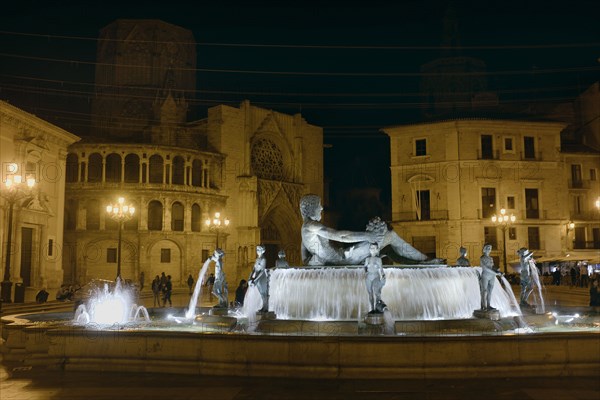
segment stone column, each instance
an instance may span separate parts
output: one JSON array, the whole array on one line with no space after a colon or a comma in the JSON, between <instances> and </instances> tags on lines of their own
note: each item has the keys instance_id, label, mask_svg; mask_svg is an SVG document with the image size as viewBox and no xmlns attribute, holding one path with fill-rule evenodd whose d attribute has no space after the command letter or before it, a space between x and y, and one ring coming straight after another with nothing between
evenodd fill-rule
<instances>
[{"instance_id":1,"label":"stone column","mask_svg":"<svg viewBox=\"0 0 600 400\"><path fill-rule=\"evenodd\" d=\"M102 156L102 177L101 181L102 183L106 183L106 178L105 180L106 172L106 160L104 156Z\"/></svg>"},{"instance_id":2,"label":"stone column","mask_svg":"<svg viewBox=\"0 0 600 400\"><path fill-rule=\"evenodd\" d=\"M125 171L125 158L123 155L121 158L121 173L120 182L121 184L124 183Z\"/></svg>"}]
</instances>

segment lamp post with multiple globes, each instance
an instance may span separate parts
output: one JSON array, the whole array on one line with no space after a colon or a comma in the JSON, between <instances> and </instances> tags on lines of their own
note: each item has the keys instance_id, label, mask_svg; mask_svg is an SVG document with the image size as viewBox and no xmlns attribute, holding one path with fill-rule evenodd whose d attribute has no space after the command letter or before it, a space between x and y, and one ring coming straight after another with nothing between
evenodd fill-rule
<instances>
[{"instance_id":1,"label":"lamp post with multiple globes","mask_svg":"<svg viewBox=\"0 0 600 400\"><path fill-rule=\"evenodd\" d=\"M4 183L3 189L0 193L1 197L7 200L9 206L8 210L7 241L5 261L5 266L3 280L1 284L1 298L3 302L10 303L11 301L12 284L10 271L11 265L12 240L14 205L19 201L31 195L31 190L35 185L36 182L34 177L27 177L26 181L23 181L22 176L16 174L18 168L16 164L12 164L11 170L15 174L8 175Z\"/></svg>"},{"instance_id":2,"label":"lamp post with multiple globes","mask_svg":"<svg viewBox=\"0 0 600 400\"><path fill-rule=\"evenodd\" d=\"M122 231L124 223L132 218L135 212L135 207L130 204L125 204L125 200L123 197L119 197L116 204L110 204L106 206L106 210L110 218L118 222L118 239L117 262L117 272L116 279L119 279L121 275L121 259L122 237Z\"/></svg>"},{"instance_id":3,"label":"lamp post with multiple globes","mask_svg":"<svg viewBox=\"0 0 600 400\"><path fill-rule=\"evenodd\" d=\"M510 216L506 215L506 211L503 207L500 211L499 215L494 215L490 218L494 224L501 227L503 234L503 264L504 274L507 274L507 266L506 237L506 231L507 227L511 225L516 221L516 217L512 214Z\"/></svg>"},{"instance_id":4,"label":"lamp post with multiple globes","mask_svg":"<svg viewBox=\"0 0 600 400\"><path fill-rule=\"evenodd\" d=\"M228 218L221 219L221 213L216 211L212 219L209 218L204 221L209 230L216 233L216 248L219 248L219 237L220 231L226 229L230 222Z\"/></svg>"}]
</instances>

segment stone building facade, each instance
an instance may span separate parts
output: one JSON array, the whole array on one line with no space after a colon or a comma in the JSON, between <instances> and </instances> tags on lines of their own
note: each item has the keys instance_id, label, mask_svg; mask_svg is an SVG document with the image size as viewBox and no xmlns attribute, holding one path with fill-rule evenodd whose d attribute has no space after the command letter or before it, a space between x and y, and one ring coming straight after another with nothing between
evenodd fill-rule
<instances>
[{"instance_id":1,"label":"stone building facade","mask_svg":"<svg viewBox=\"0 0 600 400\"><path fill-rule=\"evenodd\" d=\"M69 148L66 193L67 198L65 239L69 251L64 258L65 282L85 283L93 278L115 279L117 269L118 225L108 217L104 207L121 195L136 207L134 218L125 224L122 234L122 252L121 269L123 278L136 280L143 271L148 283L156 275L164 272L171 275L175 285L183 285L189 273L195 275L217 244L225 250L224 267L231 290L241 278L247 279L256 256L255 245L265 243L269 262L275 260L278 249L286 249L290 263L300 263L300 236L301 220L298 208L300 196L309 192L323 195L323 130L306 122L300 114L289 115L251 105L250 101L244 101L237 107L222 105L209 108L206 118L190 122L186 121L190 98L195 90L195 81L184 72L195 69L191 32L159 21L128 20L114 22L101 33L119 41L118 49L100 40L97 78L98 92L93 136ZM152 44L151 60L135 61L138 50L133 44L141 38L145 40L174 41L173 46ZM128 76L138 71L127 66L105 70L115 57L154 66L146 76ZM231 220L230 225L219 233L212 231L203 223L216 212ZM120 113L130 101L136 102L137 116ZM110 103L118 91L119 106ZM132 82L137 82L136 93L129 92Z\"/></svg>"},{"instance_id":2,"label":"stone building facade","mask_svg":"<svg viewBox=\"0 0 600 400\"><path fill-rule=\"evenodd\" d=\"M392 190L392 223L398 233L426 254L448 259L450 263L457 259L460 245L467 247L473 260L480 256L483 242L491 243L500 266L503 262L503 231L490 220L502 208L516 217L515 223L506 230L506 246L509 262L516 258L515 253L521 245L534 250L537 256L564 256L571 251L568 227L570 220L575 222L580 244L596 234L599 228L598 211L594 203L600 193L597 178L593 181L588 175L600 167L598 153L591 151L585 155L566 152L561 149L560 133L567 124L556 122L531 122L511 120L477 119L456 119L447 121L388 127L383 130L390 138ZM581 175L574 185L569 179L575 164L580 164ZM580 199L580 213L575 215L573 211L576 197Z\"/></svg>"},{"instance_id":3,"label":"stone building facade","mask_svg":"<svg viewBox=\"0 0 600 400\"><path fill-rule=\"evenodd\" d=\"M2 166L2 179L0 191L0 243L2 243L2 278L4 276L7 251L10 251L10 282L21 285L24 290L24 298L18 300L33 301L37 292L42 288L46 288L50 293L61 285L63 278L62 259L63 239L63 218L65 199L65 161L68 146L78 141L79 137L0 100L0 158ZM32 190L24 193L15 202L13 208L13 226L9 227L9 205L6 195L5 181L18 174L24 178L34 177L36 182ZM10 247L8 241L9 228L12 232ZM13 284L12 290L13 300L16 293L16 288Z\"/></svg>"}]
</instances>

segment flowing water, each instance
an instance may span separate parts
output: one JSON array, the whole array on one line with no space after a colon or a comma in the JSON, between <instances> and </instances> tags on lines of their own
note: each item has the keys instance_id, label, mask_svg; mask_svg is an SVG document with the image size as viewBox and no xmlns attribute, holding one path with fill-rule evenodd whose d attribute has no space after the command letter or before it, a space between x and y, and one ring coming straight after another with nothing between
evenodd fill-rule
<instances>
[{"instance_id":1,"label":"flowing water","mask_svg":"<svg viewBox=\"0 0 600 400\"><path fill-rule=\"evenodd\" d=\"M326 267L322 268L294 268L273 270L271 274L270 289L269 310L274 311L278 319L319 320L356 320L366 313L369 308L364 269L360 267ZM482 271L480 267L432 268L425 267L409 268L387 267L386 272L387 281L382 291L382 299L387 305L392 318L398 320L468 319L472 317L473 311L480 308L481 302L478 274ZM491 305L499 310L501 317L520 315L520 310L506 280L506 291L499 282L493 288Z\"/></svg>"},{"instance_id":2,"label":"flowing water","mask_svg":"<svg viewBox=\"0 0 600 400\"><path fill-rule=\"evenodd\" d=\"M533 294L536 305L539 306L539 313L545 313L545 305L542 293L543 287L539 275L539 271L533 259L530 259L529 261L531 265L530 271L532 272L530 276L534 290Z\"/></svg>"},{"instance_id":3,"label":"flowing water","mask_svg":"<svg viewBox=\"0 0 600 400\"><path fill-rule=\"evenodd\" d=\"M202 267L199 272L196 282L193 294L192 294L188 308L185 315L186 319L191 319L195 317L197 302L200 297L202 293L202 284L204 281L204 277L208 268L210 264L211 258L208 258L204 263Z\"/></svg>"}]
</instances>

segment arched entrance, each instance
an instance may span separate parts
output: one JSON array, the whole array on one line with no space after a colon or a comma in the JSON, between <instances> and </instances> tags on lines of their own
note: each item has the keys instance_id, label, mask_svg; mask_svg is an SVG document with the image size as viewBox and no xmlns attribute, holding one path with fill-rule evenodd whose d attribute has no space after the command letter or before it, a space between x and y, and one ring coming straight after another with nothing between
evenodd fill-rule
<instances>
[{"instance_id":1,"label":"arched entrance","mask_svg":"<svg viewBox=\"0 0 600 400\"><path fill-rule=\"evenodd\" d=\"M261 227L261 241L265 248L266 249L265 256L267 260L267 267L270 268L274 267L278 256L277 255L282 246L281 240L281 236L279 231L275 225L272 220L267 220Z\"/></svg>"},{"instance_id":2,"label":"arched entrance","mask_svg":"<svg viewBox=\"0 0 600 400\"><path fill-rule=\"evenodd\" d=\"M279 203L276 207L272 208L268 214L261 223L261 243L265 245L266 249L267 267L272 268L275 264L279 250L283 249L286 253L286 259L290 265L301 265L300 248L301 239L300 236L301 222L299 216L295 215L288 205Z\"/></svg>"}]
</instances>

